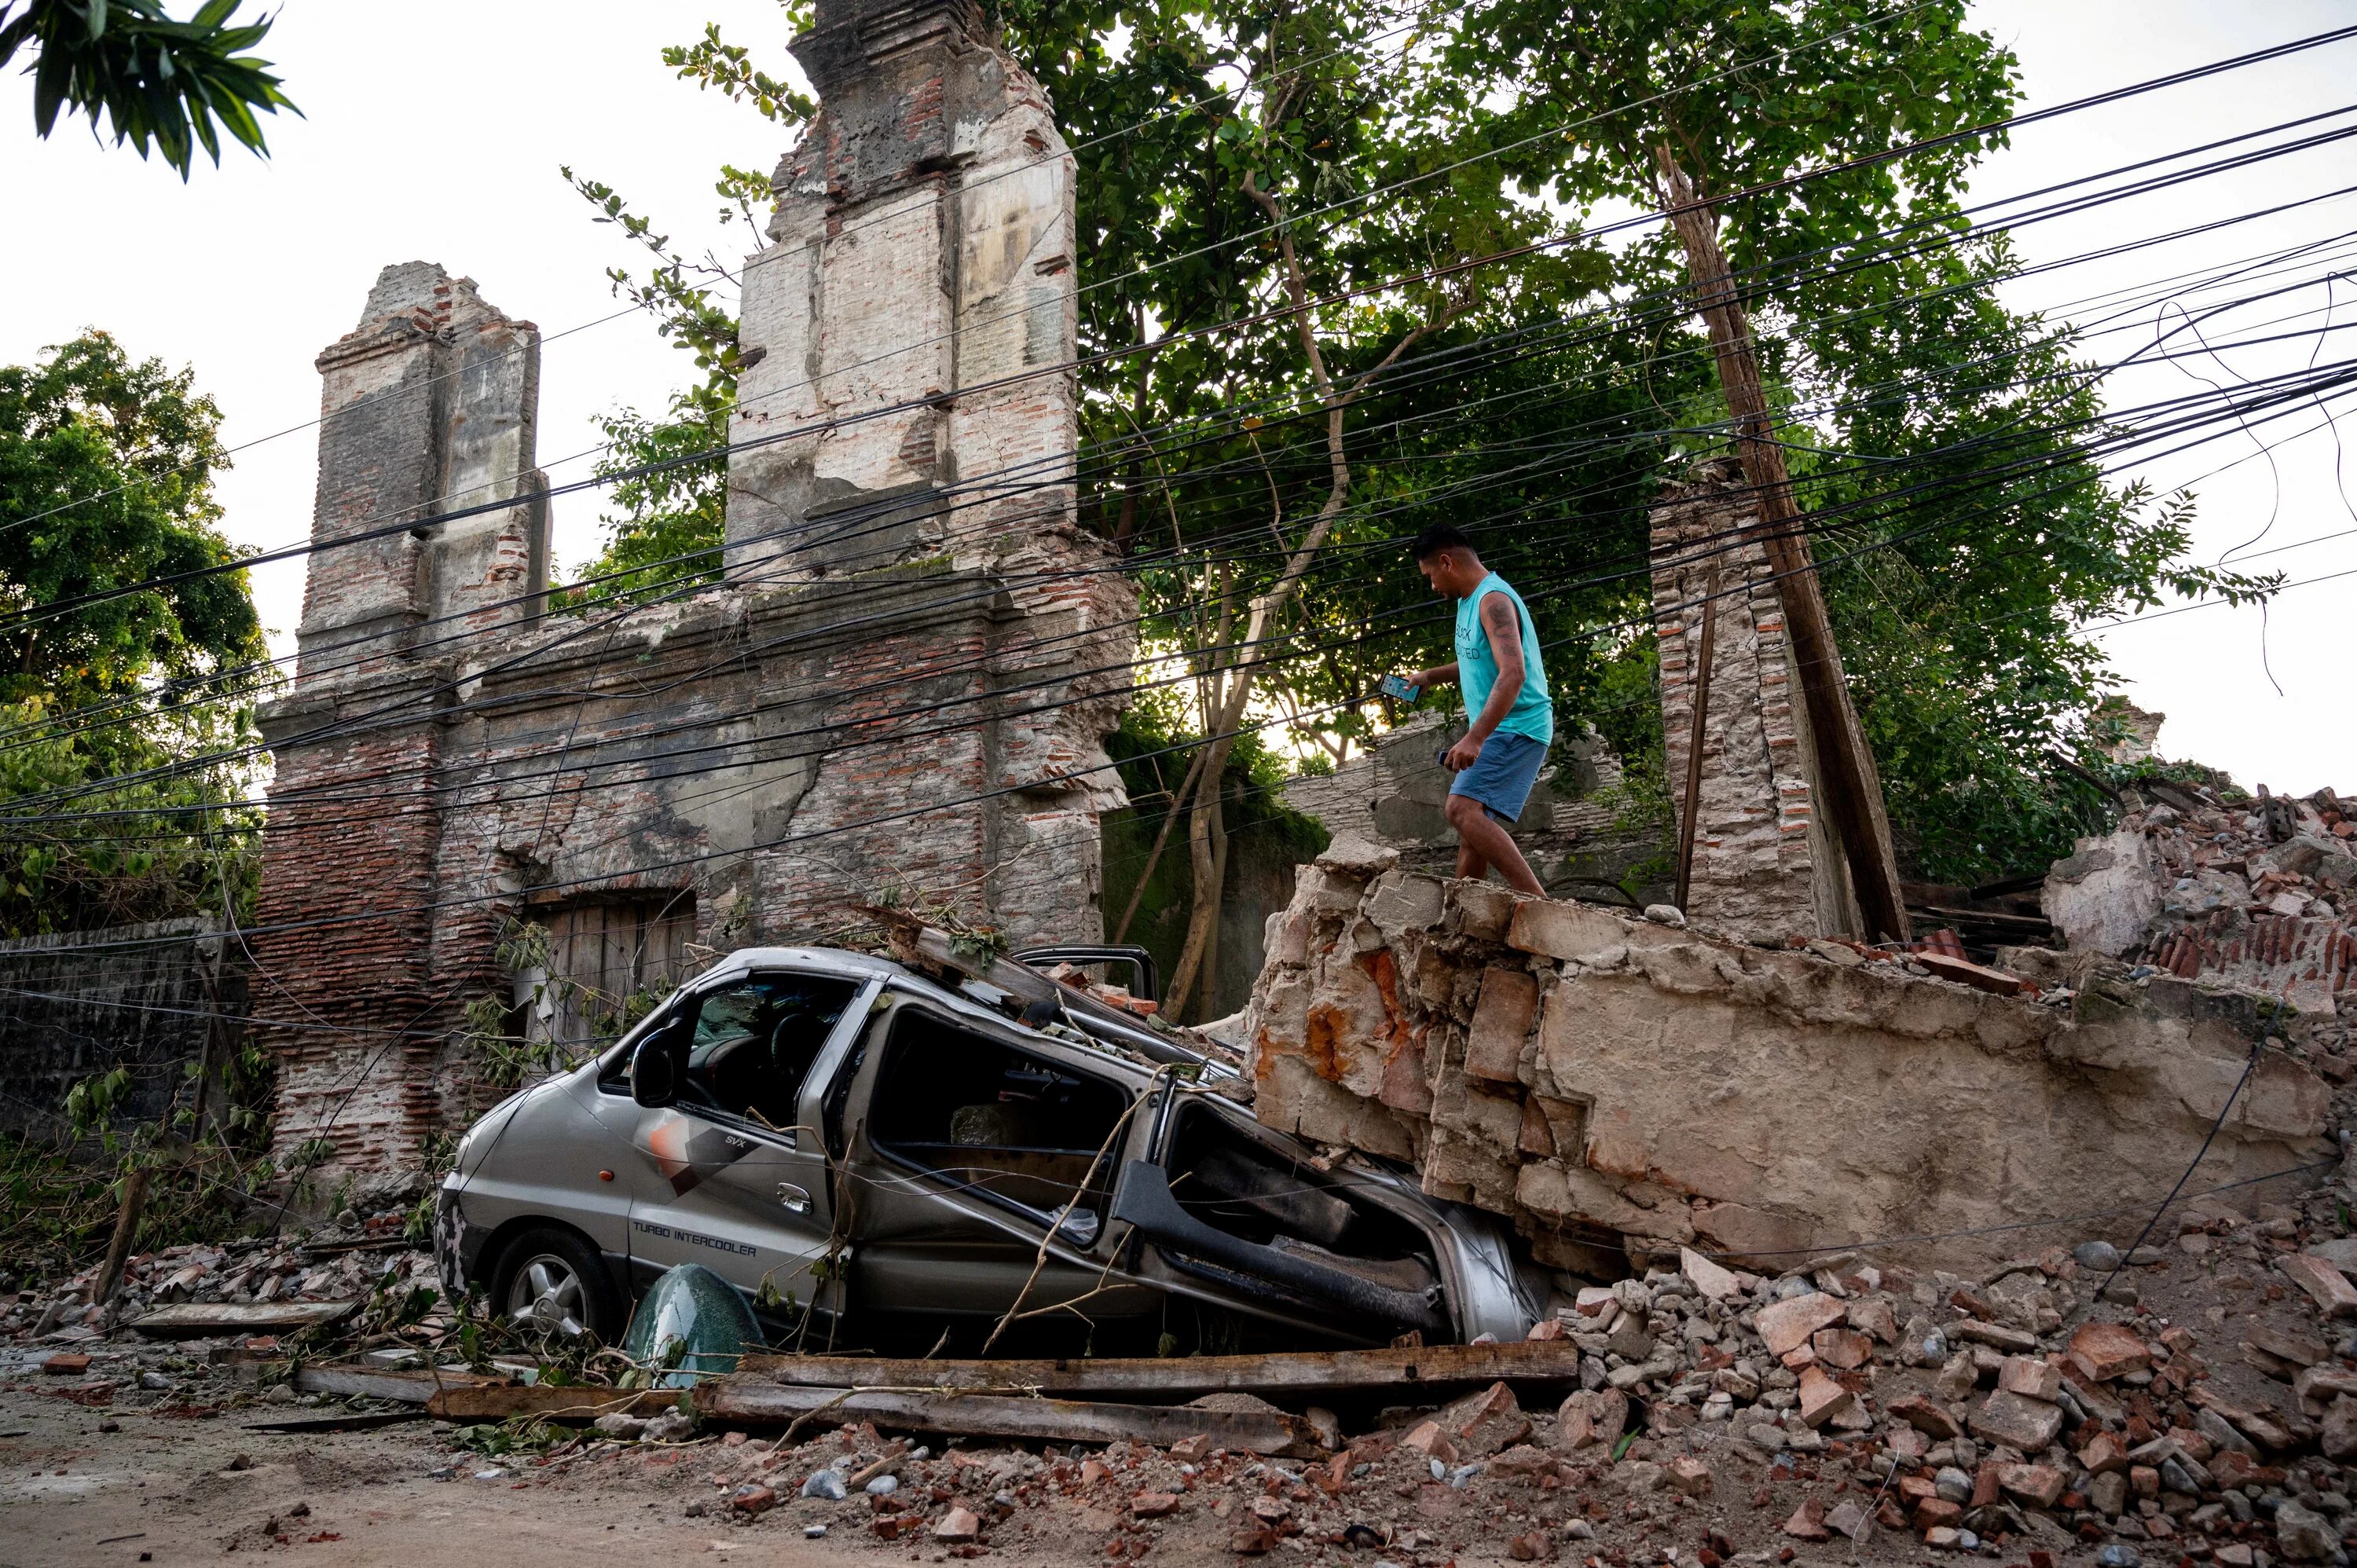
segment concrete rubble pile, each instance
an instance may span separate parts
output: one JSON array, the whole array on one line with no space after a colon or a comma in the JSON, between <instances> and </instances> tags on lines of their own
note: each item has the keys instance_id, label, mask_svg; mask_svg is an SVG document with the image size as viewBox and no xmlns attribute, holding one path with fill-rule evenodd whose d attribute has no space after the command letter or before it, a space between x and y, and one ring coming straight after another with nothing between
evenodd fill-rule
<instances>
[{"instance_id":1,"label":"concrete rubble pile","mask_svg":"<svg viewBox=\"0 0 2357 1568\"><path fill-rule=\"evenodd\" d=\"M401 1240L405 1211L390 1209L365 1220L348 1209L337 1224L301 1237L248 1237L214 1244L183 1243L128 1259L119 1293L109 1306L89 1300L101 1268L95 1262L71 1276L16 1290L0 1308L0 1335L59 1343L99 1340L114 1323L134 1324L151 1310L183 1303L251 1305L350 1302L379 1289L436 1284L431 1252Z\"/></svg>"},{"instance_id":2,"label":"concrete rubble pile","mask_svg":"<svg viewBox=\"0 0 2357 1568\"><path fill-rule=\"evenodd\" d=\"M2074 855L2056 864L2046 879L2043 908L2073 950L2123 959L2177 976L2258 990L2318 1022L2345 1025L2357 992L2357 805L2327 788L2298 800L2261 790L2255 800L2230 802L2199 785L2148 785L2156 801L2134 796L2113 833L2079 841Z\"/></svg>"},{"instance_id":3,"label":"concrete rubble pile","mask_svg":"<svg viewBox=\"0 0 2357 1568\"><path fill-rule=\"evenodd\" d=\"M1294 1459L1226 1451L1204 1438L1091 1446L935 1448L856 1423L797 1442L732 1434L678 1455L679 1418L604 1417L566 1484L594 1490L661 1464L684 1518L974 1554L1070 1549L1120 1560L1168 1547L1360 1551L1437 1564L1467 1550L1526 1561L1770 1563L1816 1543L1864 1544L1888 1531L1935 1549L2035 1562L2071 1552L2118 1568L2152 1559L2265 1568L2276 1562L2346 1564L2344 1529L2357 1534L2357 1369L2333 1350L2357 1315L2357 1251L2326 1192L2301 1207L2268 1205L2255 1220L2214 1204L2190 1206L2168 1227L2169 1242L2125 1255L2103 1240L2051 1248L1968 1276L1835 1256L1771 1277L1728 1268L1688 1250L1644 1275L1583 1290L1532 1337L1564 1343L1579 1386L1525 1404L1502 1382L1438 1405L1393 1405L1351 1426L1312 1408L1329 1452ZM1216 1409L1261 1402L1225 1394Z\"/></svg>"},{"instance_id":4,"label":"concrete rubble pile","mask_svg":"<svg viewBox=\"0 0 2357 1568\"><path fill-rule=\"evenodd\" d=\"M1417 1165L1427 1191L1513 1217L1544 1264L1605 1279L1679 1246L1763 1259L1888 1237L1964 1232L2132 1202L2167 1192L2193 1160L2222 1106L2233 1104L2187 1190L2281 1176L2294 1190L2339 1153L2325 1134L2338 1058L2257 995L2084 964L2051 987L1937 954L1881 954L1824 940L1802 949L1761 949L1683 926L1673 909L1653 919L1398 871L1390 852L1345 837L1302 873L1294 903L1270 925L1269 959L1244 1021L1258 1118L1318 1142ZM1941 1246L1942 1261L1985 1257L2003 1240L1961 1234Z\"/></svg>"}]
</instances>

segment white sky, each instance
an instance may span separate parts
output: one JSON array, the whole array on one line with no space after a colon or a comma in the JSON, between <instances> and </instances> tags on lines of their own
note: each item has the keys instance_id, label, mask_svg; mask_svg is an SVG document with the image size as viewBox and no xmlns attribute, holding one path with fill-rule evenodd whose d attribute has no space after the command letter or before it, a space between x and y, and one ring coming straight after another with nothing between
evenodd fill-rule
<instances>
[{"instance_id":1,"label":"white sky","mask_svg":"<svg viewBox=\"0 0 2357 1568\"><path fill-rule=\"evenodd\" d=\"M25 82L0 79L0 209L16 214L15 242L0 250L0 362L22 362L90 325L110 329L133 353L193 366L224 410L230 443L252 442L317 415L313 355L353 326L368 287L384 263L424 258L475 278L491 301L554 334L616 311L602 268L638 258L560 179L560 162L614 185L694 253L711 245L731 267L749 244L741 224L720 225L709 181L721 160L767 169L785 139L753 114L672 79L657 52L712 19L775 69L786 29L772 0L706 0L689 7L619 0L509 0L494 5L419 0L398 9L288 0L269 48L307 117L273 123L268 164L235 150L184 185L164 166L96 145L79 125L34 141ZM2327 783L2357 791L2357 728L2344 695L2357 578L2290 590L2267 614L2212 607L2104 634L2135 701L2169 714L2161 747L2297 793ZM2318 0L2224 5L2195 0L1982 0L1975 18L2020 52L2029 106L2050 103L2345 24L2347 7ZM1978 191L2004 195L2346 102L2357 42L2032 127L1984 170ZM693 366L629 317L548 344L542 371L541 461L559 481L586 473L591 414L622 403L654 410ZM2259 551L2357 526L2335 483L2335 444L2322 430L2201 481L2196 559L2211 561L2274 521ZM2034 262L2357 181L2357 144L2342 144L2024 231L2019 248ZM2357 225L2357 200L2346 199L2213 236L2026 281L2015 303L2048 306ZM265 550L306 539L316 467L313 436L304 431L242 452L221 485L232 539ZM300 560L256 571L263 618L283 649L300 613ZM2186 371L2223 380L2214 362L2179 360L2118 382L2114 407L2201 390ZM2253 560L2299 579L2357 567L2355 535ZM595 496L555 502L557 558L577 565L598 542ZM2237 440L2154 462L2149 476L2168 489L2255 451ZM2309 345L2229 353L2236 374L2295 369ZM2247 323L2322 304L2313 289L2253 311ZM2215 337L2286 330L2225 319L2204 328ZM2336 319L2357 319L2357 285L2342 285ZM2354 332L2327 338L2326 360L2357 351ZM2317 424L2309 417L2269 427L2270 439Z\"/></svg>"}]
</instances>

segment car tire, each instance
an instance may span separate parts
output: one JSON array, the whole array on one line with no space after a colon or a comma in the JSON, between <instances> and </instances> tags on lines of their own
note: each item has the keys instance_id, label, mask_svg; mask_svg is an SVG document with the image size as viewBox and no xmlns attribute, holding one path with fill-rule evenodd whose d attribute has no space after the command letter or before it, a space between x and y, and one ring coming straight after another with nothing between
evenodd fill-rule
<instances>
[{"instance_id":1,"label":"car tire","mask_svg":"<svg viewBox=\"0 0 2357 1568\"><path fill-rule=\"evenodd\" d=\"M576 1232L550 1226L529 1229L513 1237L503 1249L491 1278L488 1305L500 1320L522 1333L590 1337L604 1345L618 1342L626 1320L626 1308L597 1252Z\"/></svg>"}]
</instances>

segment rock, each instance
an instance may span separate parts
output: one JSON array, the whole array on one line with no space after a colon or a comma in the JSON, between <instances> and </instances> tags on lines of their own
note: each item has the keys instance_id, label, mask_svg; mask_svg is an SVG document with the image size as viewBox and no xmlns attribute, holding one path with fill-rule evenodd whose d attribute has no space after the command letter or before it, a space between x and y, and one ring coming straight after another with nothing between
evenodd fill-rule
<instances>
[{"instance_id":1,"label":"rock","mask_svg":"<svg viewBox=\"0 0 2357 1568\"><path fill-rule=\"evenodd\" d=\"M1652 1492L1662 1487L1668 1474L1663 1466L1650 1461L1631 1461L1614 1467L1611 1474L1626 1488L1640 1495Z\"/></svg>"},{"instance_id":2,"label":"rock","mask_svg":"<svg viewBox=\"0 0 2357 1568\"><path fill-rule=\"evenodd\" d=\"M1361 834L1347 832L1335 837L1325 850L1317 856L1315 863L1319 869L1362 880L1371 879L1393 869L1399 861L1399 851L1378 845Z\"/></svg>"},{"instance_id":3,"label":"rock","mask_svg":"<svg viewBox=\"0 0 2357 1568\"><path fill-rule=\"evenodd\" d=\"M2346 1274L2357 1275L2357 1236L2317 1242L2303 1249L2308 1254L2320 1258Z\"/></svg>"},{"instance_id":4,"label":"rock","mask_svg":"<svg viewBox=\"0 0 2357 1568\"><path fill-rule=\"evenodd\" d=\"M642 1435L649 1423L649 1420L617 1412L600 1415L592 1424L593 1429L605 1436L625 1441L638 1441Z\"/></svg>"},{"instance_id":5,"label":"rock","mask_svg":"<svg viewBox=\"0 0 2357 1568\"><path fill-rule=\"evenodd\" d=\"M930 1534L935 1540L951 1545L974 1541L980 1533L981 1520L972 1510L961 1505L953 1505L932 1525Z\"/></svg>"},{"instance_id":6,"label":"rock","mask_svg":"<svg viewBox=\"0 0 2357 1568\"><path fill-rule=\"evenodd\" d=\"M1870 1527L1870 1516L1865 1508L1854 1498L1846 1498L1827 1514L1824 1522L1833 1534L1856 1541L1862 1541Z\"/></svg>"},{"instance_id":7,"label":"rock","mask_svg":"<svg viewBox=\"0 0 2357 1568\"><path fill-rule=\"evenodd\" d=\"M2067 1479L2062 1470L2053 1466L2036 1464L2008 1464L1998 1466L1996 1476L1999 1490L2018 1501L2040 1509L2051 1509L2060 1498Z\"/></svg>"},{"instance_id":8,"label":"rock","mask_svg":"<svg viewBox=\"0 0 2357 1568\"><path fill-rule=\"evenodd\" d=\"M2344 1463L2357 1457L2357 1400L2345 1395L2336 1396L2319 1423L2319 1444L2327 1457Z\"/></svg>"},{"instance_id":9,"label":"rock","mask_svg":"<svg viewBox=\"0 0 2357 1568\"><path fill-rule=\"evenodd\" d=\"M2125 1468L2095 1477L2088 1489L2089 1505L2105 1518L2117 1518L2126 1507L2128 1490L2127 1477Z\"/></svg>"},{"instance_id":10,"label":"rock","mask_svg":"<svg viewBox=\"0 0 2357 1568\"><path fill-rule=\"evenodd\" d=\"M899 1482L896 1475L883 1474L873 1477L865 1483L862 1489L865 1494L873 1497L881 1497L892 1495L899 1489Z\"/></svg>"},{"instance_id":11,"label":"rock","mask_svg":"<svg viewBox=\"0 0 2357 1568\"><path fill-rule=\"evenodd\" d=\"M2215 1414L2259 1447L2270 1450L2284 1450L2293 1445L2293 1436L2283 1425L2264 1412L2236 1404L2212 1391L2204 1384L2198 1386L2189 1397L2206 1414Z\"/></svg>"},{"instance_id":12,"label":"rock","mask_svg":"<svg viewBox=\"0 0 2357 1568\"><path fill-rule=\"evenodd\" d=\"M2008 1356L2000 1366L1998 1389L2044 1402L2056 1402L2063 1381L2059 1369L2044 1361L2024 1356Z\"/></svg>"},{"instance_id":13,"label":"rock","mask_svg":"<svg viewBox=\"0 0 2357 1568\"><path fill-rule=\"evenodd\" d=\"M1850 1326L1886 1345L1894 1345L1899 1342L1900 1331L1893 1308L1888 1299L1878 1294L1852 1299L1846 1309L1846 1318Z\"/></svg>"},{"instance_id":14,"label":"rock","mask_svg":"<svg viewBox=\"0 0 2357 1568\"><path fill-rule=\"evenodd\" d=\"M1520 1409L1512 1391L1501 1381L1448 1405L1434 1419L1466 1457L1486 1457L1508 1446L1521 1443L1531 1434L1532 1423Z\"/></svg>"},{"instance_id":15,"label":"rock","mask_svg":"<svg viewBox=\"0 0 2357 1568\"><path fill-rule=\"evenodd\" d=\"M843 1474L831 1468L823 1468L814 1472L804 1480L798 1492L800 1498L835 1501L847 1498L847 1488Z\"/></svg>"},{"instance_id":16,"label":"rock","mask_svg":"<svg viewBox=\"0 0 2357 1568\"><path fill-rule=\"evenodd\" d=\"M1652 904L1645 907L1642 912L1644 919L1659 924L1674 928L1684 928L1686 923L1686 917L1676 906L1666 904Z\"/></svg>"},{"instance_id":17,"label":"rock","mask_svg":"<svg viewBox=\"0 0 2357 1568\"><path fill-rule=\"evenodd\" d=\"M1609 1354L1616 1355L1631 1363L1642 1363L1652 1356L1655 1342L1642 1317L1635 1313L1625 1313L1608 1337L1607 1349Z\"/></svg>"},{"instance_id":18,"label":"rock","mask_svg":"<svg viewBox=\"0 0 2357 1568\"><path fill-rule=\"evenodd\" d=\"M1824 1505L1818 1498L1811 1498L1804 1500L1782 1526L1783 1533L1802 1541L1820 1542L1830 1539L1831 1533L1825 1525Z\"/></svg>"},{"instance_id":19,"label":"rock","mask_svg":"<svg viewBox=\"0 0 2357 1568\"><path fill-rule=\"evenodd\" d=\"M1972 1414L1969 1424L1975 1434L2032 1454L2052 1443L2062 1428L2063 1415L2058 1407L2001 1389L1990 1394Z\"/></svg>"},{"instance_id":20,"label":"rock","mask_svg":"<svg viewBox=\"0 0 2357 1568\"><path fill-rule=\"evenodd\" d=\"M1813 1365L1802 1369L1799 1385L1799 1413L1803 1423L1813 1430L1853 1408L1855 1403L1854 1394L1820 1368Z\"/></svg>"},{"instance_id":21,"label":"rock","mask_svg":"<svg viewBox=\"0 0 2357 1568\"><path fill-rule=\"evenodd\" d=\"M2122 1258L2116 1247L2109 1241L2096 1240L2081 1243L2072 1251L2072 1256L2083 1270L2096 1273L2108 1273L2121 1265Z\"/></svg>"},{"instance_id":22,"label":"rock","mask_svg":"<svg viewBox=\"0 0 2357 1568\"><path fill-rule=\"evenodd\" d=\"M1969 1396L1976 1388L1979 1375L1975 1358L1969 1351L1958 1351L1943 1365L1934 1381L1940 1394L1952 1401L1961 1400Z\"/></svg>"},{"instance_id":23,"label":"rock","mask_svg":"<svg viewBox=\"0 0 2357 1568\"><path fill-rule=\"evenodd\" d=\"M1962 1428L1946 1410L1925 1396L1911 1393L1889 1402L1887 1407L1889 1414L1936 1441L1949 1441L1961 1434Z\"/></svg>"},{"instance_id":24,"label":"rock","mask_svg":"<svg viewBox=\"0 0 2357 1568\"><path fill-rule=\"evenodd\" d=\"M1416 1424L1402 1441L1402 1446L1422 1455L1436 1464L1444 1466L1455 1463L1458 1456L1456 1446L1436 1420L1427 1420Z\"/></svg>"},{"instance_id":25,"label":"rock","mask_svg":"<svg viewBox=\"0 0 2357 1568\"><path fill-rule=\"evenodd\" d=\"M2275 1517L2277 1544L2285 1558L2292 1562L2329 1562L2340 1552L2338 1532L2325 1517L2288 1499L2278 1505Z\"/></svg>"},{"instance_id":26,"label":"rock","mask_svg":"<svg viewBox=\"0 0 2357 1568\"><path fill-rule=\"evenodd\" d=\"M1666 1469L1667 1485L1674 1491L1689 1497L1699 1498L1708 1496L1712 1490L1714 1477L1709 1466L1700 1459L1687 1455L1670 1460Z\"/></svg>"},{"instance_id":27,"label":"rock","mask_svg":"<svg viewBox=\"0 0 2357 1568\"><path fill-rule=\"evenodd\" d=\"M1928 1548L1937 1551L1952 1551L1964 1550L1965 1541L1970 1538L1969 1533L1949 1525L1936 1525L1925 1530L1923 1540Z\"/></svg>"},{"instance_id":28,"label":"rock","mask_svg":"<svg viewBox=\"0 0 2357 1568\"><path fill-rule=\"evenodd\" d=\"M2256 1446L2216 1412L2208 1409L2201 1409L2195 1413L2194 1429L2219 1449L2235 1451L2255 1460L2259 1455Z\"/></svg>"},{"instance_id":29,"label":"rock","mask_svg":"<svg viewBox=\"0 0 2357 1568\"><path fill-rule=\"evenodd\" d=\"M2293 1380L2294 1396L2303 1409L2318 1414L2324 1400L2340 1395L2357 1396L2357 1371L2329 1365L2319 1365L2304 1369Z\"/></svg>"},{"instance_id":30,"label":"rock","mask_svg":"<svg viewBox=\"0 0 2357 1568\"><path fill-rule=\"evenodd\" d=\"M1134 1496L1130 1504L1130 1512L1134 1517L1145 1519L1168 1517L1178 1509L1181 1500L1178 1495L1166 1492L1146 1491ZM1278 1499L1255 1499L1260 1500L1282 1500Z\"/></svg>"},{"instance_id":31,"label":"rock","mask_svg":"<svg viewBox=\"0 0 2357 1568\"><path fill-rule=\"evenodd\" d=\"M2312 1367L2327 1361L2331 1352L2321 1338L2256 1323L2248 1328L2244 1348L2256 1348L2267 1356L2296 1368Z\"/></svg>"},{"instance_id":32,"label":"rock","mask_svg":"<svg viewBox=\"0 0 2357 1568\"><path fill-rule=\"evenodd\" d=\"M1555 1446L1564 1452L1574 1452L1595 1444L1610 1444L1616 1443L1626 1428L1631 1405L1625 1392L1610 1389L1574 1392L1565 1401L1558 1413Z\"/></svg>"},{"instance_id":33,"label":"rock","mask_svg":"<svg viewBox=\"0 0 2357 1568\"><path fill-rule=\"evenodd\" d=\"M737 1487L730 1495L728 1506L734 1511L756 1517L775 1507L779 1499L775 1491L770 1487L755 1483L748 1483ZM839 1477L835 1496L839 1498L842 1495Z\"/></svg>"},{"instance_id":34,"label":"rock","mask_svg":"<svg viewBox=\"0 0 2357 1568\"><path fill-rule=\"evenodd\" d=\"M1953 1527L1960 1522L1964 1510L1962 1503L1934 1496L1918 1502L1913 1513L1914 1523L1920 1528Z\"/></svg>"},{"instance_id":35,"label":"rock","mask_svg":"<svg viewBox=\"0 0 2357 1568\"><path fill-rule=\"evenodd\" d=\"M2120 1436L2109 1432L2098 1432L2076 1455L2080 1464L2093 1475L2099 1475L2125 1471L2130 1463L2126 1444Z\"/></svg>"},{"instance_id":36,"label":"rock","mask_svg":"<svg viewBox=\"0 0 2357 1568\"><path fill-rule=\"evenodd\" d=\"M2357 1316L2357 1288L2337 1267L2319 1257L2304 1253L2281 1255L2276 1260L2277 1268L2308 1294L2327 1318Z\"/></svg>"},{"instance_id":37,"label":"rock","mask_svg":"<svg viewBox=\"0 0 2357 1568\"><path fill-rule=\"evenodd\" d=\"M1735 1273L1689 1248L1682 1248L1680 1254L1680 1273L1694 1284L1698 1293L1714 1301L1727 1301L1743 1294L1742 1284Z\"/></svg>"},{"instance_id":38,"label":"rock","mask_svg":"<svg viewBox=\"0 0 2357 1568\"><path fill-rule=\"evenodd\" d=\"M1822 1292L1812 1292L1760 1308L1755 1317L1755 1329L1772 1355L1780 1358L1807 1343L1815 1331L1843 1321L1847 1310L1843 1302Z\"/></svg>"},{"instance_id":39,"label":"rock","mask_svg":"<svg viewBox=\"0 0 2357 1568\"><path fill-rule=\"evenodd\" d=\"M2100 1383L2150 1368L2149 1349L2132 1332L2116 1324L2091 1323L2082 1326L2071 1338L2069 1355L2091 1380Z\"/></svg>"},{"instance_id":40,"label":"rock","mask_svg":"<svg viewBox=\"0 0 2357 1568\"><path fill-rule=\"evenodd\" d=\"M1506 1545L1509 1557L1516 1562L1545 1562L1553 1560L1553 1547L1551 1540L1544 1530L1532 1530L1512 1537Z\"/></svg>"},{"instance_id":41,"label":"rock","mask_svg":"<svg viewBox=\"0 0 2357 1568\"><path fill-rule=\"evenodd\" d=\"M1854 1370L1866 1365L1872 1358L1873 1341L1865 1334L1847 1327L1831 1327L1817 1331L1811 1338L1812 1350L1820 1362L1840 1369Z\"/></svg>"},{"instance_id":42,"label":"rock","mask_svg":"<svg viewBox=\"0 0 2357 1568\"><path fill-rule=\"evenodd\" d=\"M2097 1552L2095 1560L2100 1568L2140 1568L2141 1559L2136 1549L2124 1543L2115 1541L2105 1545Z\"/></svg>"},{"instance_id":43,"label":"rock","mask_svg":"<svg viewBox=\"0 0 2357 1568\"><path fill-rule=\"evenodd\" d=\"M1962 1506L1972 1498L1975 1485L1974 1477L1952 1465L1938 1469L1932 1478L1936 1497Z\"/></svg>"}]
</instances>

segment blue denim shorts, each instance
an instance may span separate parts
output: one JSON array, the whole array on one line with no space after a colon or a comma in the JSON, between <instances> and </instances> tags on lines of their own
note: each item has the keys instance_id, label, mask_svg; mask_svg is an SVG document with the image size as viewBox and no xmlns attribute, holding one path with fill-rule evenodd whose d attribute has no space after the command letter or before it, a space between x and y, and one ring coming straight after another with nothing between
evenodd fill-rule
<instances>
[{"instance_id":1,"label":"blue denim shorts","mask_svg":"<svg viewBox=\"0 0 2357 1568\"><path fill-rule=\"evenodd\" d=\"M1456 774L1448 793L1472 798L1493 817L1504 822L1518 822L1547 756L1548 745L1527 736L1497 731L1485 740L1473 765Z\"/></svg>"}]
</instances>

